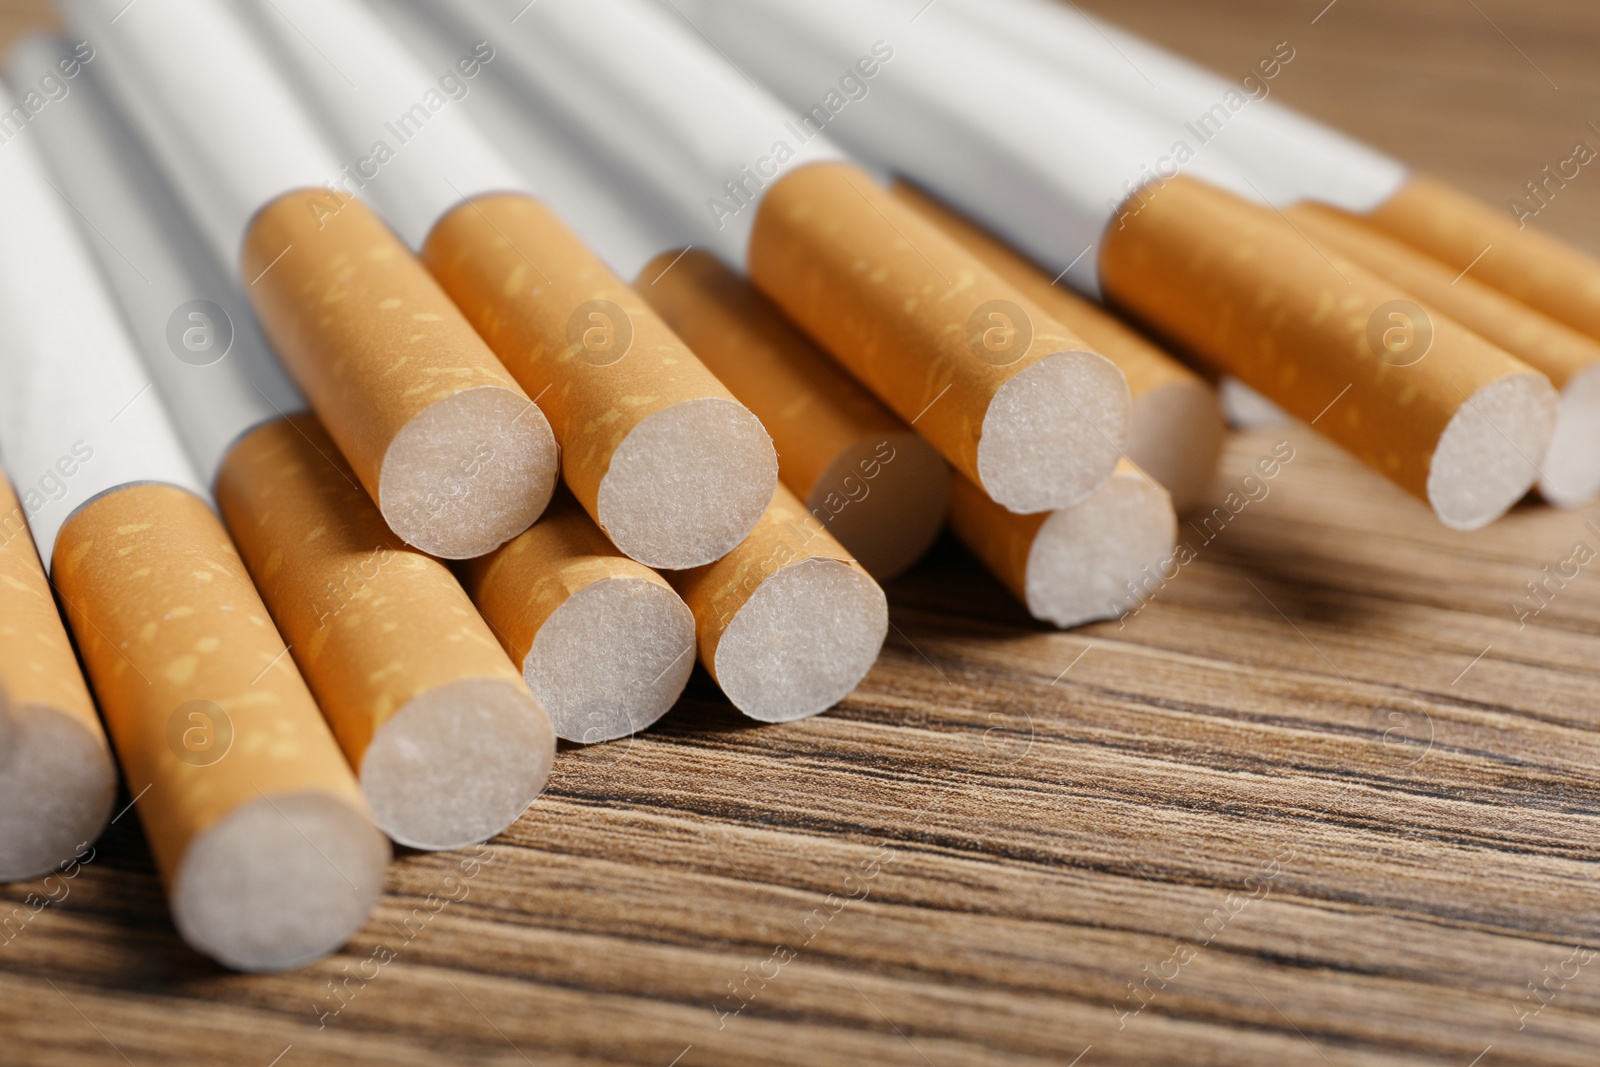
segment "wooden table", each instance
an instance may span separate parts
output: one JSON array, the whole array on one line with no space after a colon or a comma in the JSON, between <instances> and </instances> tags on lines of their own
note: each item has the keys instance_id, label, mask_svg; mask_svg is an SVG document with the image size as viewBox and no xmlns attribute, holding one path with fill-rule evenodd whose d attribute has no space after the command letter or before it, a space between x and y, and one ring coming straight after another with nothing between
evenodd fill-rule
<instances>
[{"instance_id":1,"label":"wooden table","mask_svg":"<svg viewBox=\"0 0 1600 1067\"><path fill-rule=\"evenodd\" d=\"M508 833L475 853L400 855L375 918L341 955L297 972L256 978L222 972L176 938L135 817L121 818L59 901L34 914L23 902L41 883L2 890L30 918L0 951L0 1064L105 1064L787 1064L1582 1064L1600 1059L1600 562L1588 567L1520 628L1510 602L1581 542L1600 550L1600 506L1564 512L1529 506L1475 535L1446 532L1416 503L1301 429L1232 440L1215 499L1282 436L1296 452L1264 497L1207 534L1183 528L1198 557L1129 620L1058 634L1033 623L963 551L949 544L890 591L894 626L879 665L833 713L798 725L756 728L737 720L703 675L664 725L632 741L561 753L546 796ZM1600 121L1600 12L1590 0L1335 0L1080 0L1224 70L1239 70L1286 39L1297 51L1277 93L1499 203ZM1584 174L1538 220L1600 248L1600 173ZM37 14L14 2L2 9L8 33Z\"/></svg>"}]
</instances>

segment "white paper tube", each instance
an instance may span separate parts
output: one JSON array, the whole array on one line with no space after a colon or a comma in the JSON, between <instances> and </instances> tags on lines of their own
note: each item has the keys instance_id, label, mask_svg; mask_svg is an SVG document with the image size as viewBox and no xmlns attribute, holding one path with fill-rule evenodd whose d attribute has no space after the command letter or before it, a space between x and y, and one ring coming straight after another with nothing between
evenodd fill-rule
<instances>
[{"instance_id":1,"label":"white paper tube","mask_svg":"<svg viewBox=\"0 0 1600 1067\"><path fill-rule=\"evenodd\" d=\"M1016 56L1029 58L1062 75L1094 84L1159 121L1165 134L1204 152L1215 148L1247 171L1263 194L1277 204L1312 198L1359 213L1367 213L1396 193L1410 175L1406 165L1267 97L1272 85L1260 69L1243 71L1235 83L1113 25L1053 0L942 0L927 15L937 21L962 22L967 29L1000 40ZM1294 56L1294 42L1287 39L1262 54L1267 70L1279 71Z\"/></svg>"},{"instance_id":2,"label":"white paper tube","mask_svg":"<svg viewBox=\"0 0 1600 1067\"><path fill-rule=\"evenodd\" d=\"M821 0L796 5L785 0L693 0L678 7L704 35L744 70L753 71L796 112L823 123L829 135L854 154L911 177L1092 296L1100 297L1096 244L1119 205L1149 179L1175 166L1172 137L1143 114L1032 62L1019 62L1009 49L951 21L894 0ZM1191 171L1244 196L1252 195L1247 184L1219 159L1200 157L1190 165Z\"/></svg>"},{"instance_id":3,"label":"white paper tube","mask_svg":"<svg viewBox=\"0 0 1600 1067\"><path fill-rule=\"evenodd\" d=\"M256 211L270 200L293 189L319 186L341 178L340 165L266 60L243 36L241 25L221 3L191 3L180 0L63 0L63 7L75 31L89 39L111 85L200 222L218 258L234 270L244 233Z\"/></svg>"},{"instance_id":4,"label":"white paper tube","mask_svg":"<svg viewBox=\"0 0 1600 1067\"><path fill-rule=\"evenodd\" d=\"M144 371L77 226L74 210L53 185L32 138L24 136L5 144L0 154L0 326L0 445L43 560L50 564L57 535L66 518L91 498L129 482L162 481L205 495ZM0 91L0 109L10 109L9 91Z\"/></svg>"},{"instance_id":5,"label":"white paper tube","mask_svg":"<svg viewBox=\"0 0 1600 1067\"><path fill-rule=\"evenodd\" d=\"M489 192L533 192L528 183L478 131L460 107L494 51L487 45L469 49L429 70L395 44L386 26L356 0L246 0L239 5L289 72L304 102L322 123L360 188L408 244L419 249L435 222L461 202Z\"/></svg>"},{"instance_id":6,"label":"white paper tube","mask_svg":"<svg viewBox=\"0 0 1600 1067\"><path fill-rule=\"evenodd\" d=\"M567 128L578 131L620 173L648 174L676 215L675 221L698 235L697 243L742 268L760 193L729 217L715 218L706 207L748 168L769 180L811 162L844 159L825 136L804 137L788 110L735 67L710 60L705 46L673 16L639 0L543 0L518 14L519 4L494 0L444 0L443 5L503 53L501 60Z\"/></svg>"},{"instance_id":7,"label":"white paper tube","mask_svg":"<svg viewBox=\"0 0 1600 1067\"><path fill-rule=\"evenodd\" d=\"M701 239L697 228L676 217L647 183L629 182L598 158L586 143L528 104L503 65L486 69L468 94L455 104L494 140L494 144L540 196L622 278L636 278L645 265L665 250L685 247ZM387 26L429 67L441 69L476 43L460 17L424 0L372 0Z\"/></svg>"},{"instance_id":8,"label":"white paper tube","mask_svg":"<svg viewBox=\"0 0 1600 1067\"><path fill-rule=\"evenodd\" d=\"M54 180L98 238L93 245L104 275L119 300L133 338L148 357L144 364L153 377L205 485L210 486L224 454L249 428L305 407L304 402L268 348L250 308L226 269L203 243L191 217L176 199L145 149L117 111L93 69L85 69L73 91L34 118L31 127L54 171ZM18 44L6 62L13 84L27 84L71 53L61 38L39 35Z\"/></svg>"}]
</instances>

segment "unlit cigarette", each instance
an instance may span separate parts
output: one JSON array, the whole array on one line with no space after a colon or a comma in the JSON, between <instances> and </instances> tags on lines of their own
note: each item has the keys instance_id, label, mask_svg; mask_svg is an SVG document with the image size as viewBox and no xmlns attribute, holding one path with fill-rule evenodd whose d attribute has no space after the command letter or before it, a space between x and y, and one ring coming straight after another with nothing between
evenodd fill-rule
<instances>
[{"instance_id":1,"label":"unlit cigarette","mask_svg":"<svg viewBox=\"0 0 1600 1067\"><path fill-rule=\"evenodd\" d=\"M1216 394L1209 384L1103 308L1053 283L1051 277L976 224L903 180L891 187L895 194L1010 283L1014 285L1119 367L1126 377L1132 399L1132 416L1126 456L1168 489L1179 512L1198 503L1211 483L1223 444L1223 424Z\"/></svg>"},{"instance_id":2,"label":"unlit cigarette","mask_svg":"<svg viewBox=\"0 0 1600 1067\"><path fill-rule=\"evenodd\" d=\"M1600 259L1538 229L1519 224L1519 220L1437 180L1415 174L1398 192L1374 210L1360 216L1363 221L1442 261L1451 271L1466 273L1593 338L1600 338Z\"/></svg>"},{"instance_id":3,"label":"unlit cigarette","mask_svg":"<svg viewBox=\"0 0 1600 1067\"><path fill-rule=\"evenodd\" d=\"M1421 499L1451 528L1473 529L1496 519L1531 487L1553 434L1558 398L1548 379L1449 319L1414 307L1402 291L1345 260L1319 251L1271 208L1246 203L1200 181L1178 177L1134 201L1108 231L1100 263L1105 288L1122 306L1318 429ZM1403 315L1398 327L1387 317L1391 310ZM1391 328L1403 331L1390 348Z\"/></svg>"},{"instance_id":4,"label":"unlit cigarette","mask_svg":"<svg viewBox=\"0 0 1600 1067\"><path fill-rule=\"evenodd\" d=\"M901 574L927 551L943 526L949 501L950 470L938 453L797 332L767 299L712 254L696 250L668 251L645 266L634 286L713 371L763 421L777 445L781 479L807 508L877 581L885 582Z\"/></svg>"},{"instance_id":5,"label":"unlit cigarette","mask_svg":"<svg viewBox=\"0 0 1600 1067\"><path fill-rule=\"evenodd\" d=\"M542 790L553 759L554 739L548 718L445 565L401 543L387 528L313 417L301 414L257 428L230 452L219 475L216 497L244 560L353 768L379 827L398 843L429 849L453 848L494 836L513 822Z\"/></svg>"},{"instance_id":6,"label":"unlit cigarette","mask_svg":"<svg viewBox=\"0 0 1600 1067\"><path fill-rule=\"evenodd\" d=\"M16 474L25 511L46 519L52 576L168 893L178 930L192 946L235 968L271 969L296 965L337 948L360 926L381 892L389 846L370 821L356 783L217 518L209 508L60 197L46 180L26 138L0 152L0 319L4 348L0 444L13 471L52 471L54 482ZM64 485L73 507L64 525L44 504L30 505L41 487ZM56 451L75 439L83 443L76 453Z\"/></svg>"},{"instance_id":7,"label":"unlit cigarette","mask_svg":"<svg viewBox=\"0 0 1600 1067\"><path fill-rule=\"evenodd\" d=\"M750 276L781 308L993 499L1016 513L1036 512L1076 504L1104 482L1127 443L1131 410L1127 382L1116 366L927 222L884 192L864 171L844 164L817 164L791 174L766 191L750 244Z\"/></svg>"},{"instance_id":8,"label":"unlit cigarette","mask_svg":"<svg viewBox=\"0 0 1600 1067\"><path fill-rule=\"evenodd\" d=\"M38 877L80 854L81 847L96 840L110 816L117 780L109 747L26 524L22 507L6 478L0 474L0 721L0 882Z\"/></svg>"},{"instance_id":9,"label":"unlit cigarette","mask_svg":"<svg viewBox=\"0 0 1600 1067\"><path fill-rule=\"evenodd\" d=\"M517 176L463 111L431 115L424 135L394 147L395 160L369 183L365 194L399 223L434 275L528 393L538 398L561 446L564 478L577 498L623 552L652 567L683 568L708 563L735 547L757 521L777 479L776 457L764 429L629 289L542 203L522 191ZM374 13L355 0L279 0L251 5L260 27L276 44L289 71L341 150L364 154L393 136L384 121L412 104L431 76ZM440 185L435 170L450 169L449 183Z\"/></svg>"},{"instance_id":10,"label":"unlit cigarette","mask_svg":"<svg viewBox=\"0 0 1600 1067\"><path fill-rule=\"evenodd\" d=\"M1555 433L1540 467L1539 490L1546 500L1562 506L1575 506L1600 494L1600 342L1540 313L1505 294L1466 275L1457 274L1442 263L1379 231L1361 225L1349 216L1317 204L1303 203L1285 211L1311 239L1334 249L1545 374L1562 394Z\"/></svg>"},{"instance_id":11,"label":"unlit cigarette","mask_svg":"<svg viewBox=\"0 0 1600 1067\"><path fill-rule=\"evenodd\" d=\"M335 950L360 927L381 894L390 847L372 823L352 774L221 524L199 497L174 487L146 484L107 493L79 510L61 531L53 569L68 615L169 897L177 929L192 946L234 969L256 971L291 969Z\"/></svg>"},{"instance_id":12,"label":"unlit cigarette","mask_svg":"<svg viewBox=\"0 0 1600 1067\"><path fill-rule=\"evenodd\" d=\"M616 739L645 729L670 710L686 684L695 662L695 621L687 606L661 576L619 552L570 495L560 491L538 523L495 552L464 567L465 582L477 606L497 634L505 650L522 669L524 679L550 713L557 737L586 744Z\"/></svg>"},{"instance_id":13,"label":"unlit cigarette","mask_svg":"<svg viewBox=\"0 0 1600 1067\"><path fill-rule=\"evenodd\" d=\"M129 9L99 0L71 0L70 14L105 49L104 66L174 184L184 192L223 263L239 263L240 278L273 344L391 527L409 543L437 555L458 559L486 552L527 527L547 503L556 473L555 441L543 416L397 237L346 190L332 188L341 170L289 90L228 8L198 0L175 0Z\"/></svg>"},{"instance_id":14,"label":"unlit cigarette","mask_svg":"<svg viewBox=\"0 0 1600 1067\"><path fill-rule=\"evenodd\" d=\"M475 4L448 5L503 45L501 60L541 107L558 116L618 172L645 184L705 234L704 246L725 252L792 319L961 470L1007 507L1020 512L1048 510L1081 499L1106 479L1126 441L1129 403L1121 372L1023 296L889 196L866 172L843 163L826 138L802 131L785 108L745 81L675 17L641 0L600 0L582 5L535 5L509 29Z\"/></svg>"},{"instance_id":15,"label":"unlit cigarette","mask_svg":"<svg viewBox=\"0 0 1600 1067\"><path fill-rule=\"evenodd\" d=\"M547 207L528 197L513 194L478 198L451 211L430 234L423 254L428 266L495 351L540 398L558 430L567 485L615 544L632 558L653 567L681 569L718 560L742 540L758 519L779 475L772 441L756 417L727 391L640 297L609 271Z\"/></svg>"},{"instance_id":16,"label":"unlit cigarette","mask_svg":"<svg viewBox=\"0 0 1600 1067\"><path fill-rule=\"evenodd\" d=\"M694 614L700 659L734 705L749 717L770 723L791 721L824 712L852 691L874 664L888 628L887 602L882 590L780 483L766 512L749 538L725 558L709 566L672 575L671 580Z\"/></svg>"},{"instance_id":17,"label":"unlit cigarette","mask_svg":"<svg viewBox=\"0 0 1600 1067\"><path fill-rule=\"evenodd\" d=\"M1172 567L1176 537L1176 515L1167 490L1126 460L1104 486L1078 505L1044 515L1019 516L1005 511L965 479L957 479L952 491L951 524L957 535L1025 606L1033 617L1066 628L1101 619L1118 618L1140 603L1164 582L1163 572Z\"/></svg>"}]
</instances>

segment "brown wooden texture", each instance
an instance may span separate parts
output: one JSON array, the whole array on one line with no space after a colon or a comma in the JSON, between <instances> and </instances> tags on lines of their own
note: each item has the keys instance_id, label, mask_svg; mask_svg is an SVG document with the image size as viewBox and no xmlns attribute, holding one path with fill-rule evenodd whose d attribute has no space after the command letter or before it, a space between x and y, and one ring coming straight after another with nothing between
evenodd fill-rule
<instances>
[{"instance_id":1,"label":"brown wooden texture","mask_svg":"<svg viewBox=\"0 0 1600 1067\"><path fill-rule=\"evenodd\" d=\"M768 728L741 721L699 673L680 707L642 738L560 754L545 797L511 831L477 852L399 856L377 916L342 955L295 973L255 978L225 973L186 950L174 935L136 818L123 814L75 877L5 887L0 953L0 1063L9 1064L794 1064L1575 1064L1595 1062L1600 1031L1600 560L1547 594L1549 605L1520 628L1510 602L1584 545L1600 553L1600 506L1565 512L1528 506L1474 535L1446 532L1418 504L1305 431L1235 437L1211 497L1219 507L1247 469L1286 435L1296 455L1238 514L1182 527L1196 555L1135 617L1059 635L1038 625L951 542L889 590L894 627L880 662L853 697L819 720ZM1600 13L1590 0L1294 0L1079 0L1086 6L1231 71L1289 38L1298 50L1276 93L1498 203L1568 150L1600 112ZM1600 174L1585 171L1538 220L1600 248ZM7 31L29 14L12 3L0 8Z\"/></svg>"}]
</instances>

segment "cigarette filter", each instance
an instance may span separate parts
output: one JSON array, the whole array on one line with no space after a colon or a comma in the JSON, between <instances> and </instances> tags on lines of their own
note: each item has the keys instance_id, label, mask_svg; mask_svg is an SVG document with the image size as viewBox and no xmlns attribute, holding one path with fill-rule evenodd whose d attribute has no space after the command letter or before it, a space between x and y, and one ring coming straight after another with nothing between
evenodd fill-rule
<instances>
[{"instance_id":1,"label":"cigarette filter","mask_svg":"<svg viewBox=\"0 0 1600 1067\"><path fill-rule=\"evenodd\" d=\"M464 579L475 603L550 714L558 737L585 744L615 739L646 729L672 707L686 684L694 665L695 621L689 609L661 576L619 552L569 494L560 492L536 525L493 553L464 566Z\"/></svg>"},{"instance_id":2,"label":"cigarette filter","mask_svg":"<svg viewBox=\"0 0 1600 1067\"><path fill-rule=\"evenodd\" d=\"M53 574L171 903L177 929L193 947L238 970L263 971L296 967L336 949L360 927L381 893L390 848L371 820L351 772L220 523L200 498L172 486L143 483L107 493L81 508L65 525L55 546Z\"/></svg>"},{"instance_id":3,"label":"cigarette filter","mask_svg":"<svg viewBox=\"0 0 1600 1067\"><path fill-rule=\"evenodd\" d=\"M1101 260L1101 276L1112 299L1165 335L1256 389L1422 499L1453 529L1474 529L1495 519L1528 490L1553 433L1558 399L1547 378L1442 315L1431 315L1407 301L1404 292L1341 258L1325 256L1271 209L1246 203L1195 179L1181 177L1144 192L1108 230Z\"/></svg>"},{"instance_id":4,"label":"cigarette filter","mask_svg":"<svg viewBox=\"0 0 1600 1067\"><path fill-rule=\"evenodd\" d=\"M0 476L0 882L38 877L81 853L82 847L96 839L110 817L117 779L110 750L17 499L7 478Z\"/></svg>"},{"instance_id":5,"label":"cigarette filter","mask_svg":"<svg viewBox=\"0 0 1600 1067\"><path fill-rule=\"evenodd\" d=\"M803 337L759 291L710 253L694 250L668 251L643 268L634 287L774 435L782 482L877 581L885 582L901 574L928 550L945 522L951 473L938 453Z\"/></svg>"},{"instance_id":6,"label":"cigarette filter","mask_svg":"<svg viewBox=\"0 0 1600 1067\"><path fill-rule=\"evenodd\" d=\"M1521 360L1548 377L1561 395L1555 434L1540 466L1539 489L1545 499L1560 506L1575 506L1600 494L1600 342L1544 315L1467 274L1454 273L1440 261L1328 207L1307 202L1285 211L1312 240L1334 249Z\"/></svg>"},{"instance_id":7,"label":"cigarette filter","mask_svg":"<svg viewBox=\"0 0 1600 1067\"><path fill-rule=\"evenodd\" d=\"M1168 492L1126 459L1105 485L1080 504L1044 515L1019 516L1006 511L966 480L957 478L952 492L951 525L956 534L1025 606L1033 617L1064 629L1100 619L1118 618L1141 602L1162 583L1161 574L1173 564L1177 518Z\"/></svg>"},{"instance_id":8,"label":"cigarette filter","mask_svg":"<svg viewBox=\"0 0 1600 1067\"><path fill-rule=\"evenodd\" d=\"M300 190L280 197L262 209L246 235L241 269L264 330L392 529L409 544L444 558L465 558L486 553L529 526L548 502L558 469L555 441L545 417L490 352L460 312L395 235L363 203L326 190Z\"/></svg>"},{"instance_id":9,"label":"cigarette filter","mask_svg":"<svg viewBox=\"0 0 1600 1067\"><path fill-rule=\"evenodd\" d=\"M1600 339L1600 259L1533 227L1524 227L1511 216L1441 182L1422 175L1414 175L1396 193L1372 211L1359 215L1362 221L1442 261L1453 272L1465 272L1590 337Z\"/></svg>"},{"instance_id":10,"label":"cigarette filter","mask_svg":"<svg viewBox=\"0 0 1600 1067\"><path fill-rule=\"evenodd\" d=\"M1199 502L1213 478L1223 441L1223 425L1216 393L1207 382L1101 307L1053 283L1051 277L977 225L908 182L899 181L892 188L893 193L976 257L1117 365L1125 375L1132 398L1132 416L1126 456L1166 488L1179 512Z\"/></svg>"},{"instance_id":11,"label":"cigarette filter","mask_svg":"<svg viewBox=\"0 0 1600 1067\"><path fill-rule=\"evenodd\" d=\"M751 718L767 722L791 721L823 712L852 691L873 665L888 631L887 601L881 589L781 483L760 523L736 550L710 566L671 575L671 581L694 614L700 659L735 706Z\"/></svg>"},{"instance_id":12,"label":"cigarette filter","mask_svg":"<svg viewBox=\"0 0 1600 1067\"><path fill-rule=\"evenodd\" d=\"M477 198L456 208L439 222L424 245L424 261L489 344L549 413L562 444L565 479L579 501L623 553L650 566L677 569L706 564L726 554L746 536L761 514L778 477L777 460L768 433L632 289L613 275L547 207L529 197L513 194Z\"/></svg>"},{"instance_id":13,"label":"cigarette filter","mask_svg":"<svg viewBox=\"0 0 1600 1067\"><path fill-rule=\"evenodd\" d=\"M378 827L400 844L429 849L454 848L493 837L520 816L544 786L554 754L554 738L548 717L446 566L393 536L314 417L300 414L259 427L237 444L224 461L216 488L218 503L252 577L359 780Z\"/></svg>"},{"instance_id":14,"label":"cigarette filter","mask_svg":"<svg viewBox=\"0 0 1600 1067\"><path fill-rule=\"evenodd\" d=\"M1123 373L1020 292L878 186L866 172L845 164L819 163L791 173L766 191L750 243L750 277L776 304L992 498L1014 512L1032 513L1077 503L1106 480L1127 440L1131 403Z\"/></svg>"}]
</instances>

